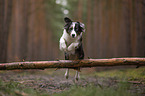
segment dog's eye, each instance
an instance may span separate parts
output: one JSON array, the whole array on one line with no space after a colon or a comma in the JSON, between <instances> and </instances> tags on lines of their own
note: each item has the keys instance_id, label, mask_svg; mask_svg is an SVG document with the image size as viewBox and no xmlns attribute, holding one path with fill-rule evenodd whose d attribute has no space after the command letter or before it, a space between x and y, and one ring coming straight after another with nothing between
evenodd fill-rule
<instances>
[{"instance_id":1,"label":"dog's eye","mask_svg":"<svg viewBox=\"0 0 145 96\"><path fill-rule=\"evenodd\" d=\"M73 29L74 28L69 28L68 32L71 32Z\"/></svg>"}]
</instances>

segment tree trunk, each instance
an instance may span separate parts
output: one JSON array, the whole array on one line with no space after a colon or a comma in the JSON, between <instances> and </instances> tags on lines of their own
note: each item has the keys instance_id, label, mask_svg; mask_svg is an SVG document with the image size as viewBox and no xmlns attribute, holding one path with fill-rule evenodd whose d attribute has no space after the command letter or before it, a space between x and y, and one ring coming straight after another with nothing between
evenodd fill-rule
<instances>
[{"instance_id":1,"label":"tree trunk","mask_svg":"<svg viewBox=\"0 0 145 96\"><path fill-rule=\"evenodd\" d=\"M6 62L7 58L7 46L8 40L9 28L11 20L12 8L12 0L0 0L0 62Z\"/></svg>"}]
</instances>

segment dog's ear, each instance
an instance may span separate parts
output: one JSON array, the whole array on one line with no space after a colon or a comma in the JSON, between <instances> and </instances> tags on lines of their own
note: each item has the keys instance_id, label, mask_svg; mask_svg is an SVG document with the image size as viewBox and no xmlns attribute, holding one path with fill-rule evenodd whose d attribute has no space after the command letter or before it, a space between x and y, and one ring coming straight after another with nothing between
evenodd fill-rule
<instances>
[{"instance_id":1,"label":"dog's ear","mask_svg":"<svg viewBox=\"0 0 145 96\"><path fill-rule=\"evenodd\" d=\"M80 26L82 30L82 32L85 32L85 25L82 23L80 23Z\"/></svg>"},{"instance_id":2,"label":"dog's ear","mask_svg":"<svg viewBox=\"0 0 145 96\"><path fill-rule=\"evenodd\" d=\"M71 23L72 22L71 19L70 19L67 17L65 17L64 20L66 23Z\"/></svg>"}]
</instances>

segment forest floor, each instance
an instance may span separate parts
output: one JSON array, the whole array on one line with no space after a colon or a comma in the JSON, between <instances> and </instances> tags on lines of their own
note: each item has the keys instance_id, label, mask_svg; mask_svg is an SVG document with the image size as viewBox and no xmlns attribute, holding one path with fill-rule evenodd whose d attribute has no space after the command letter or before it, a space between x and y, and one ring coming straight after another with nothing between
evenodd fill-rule
<instances>
[{"instance_id":1,"label":"forest floor","mask_svg":"<svg viewBox=\"0 0 145 96\"><path fill-rule=\"evenodd\" d=\"M74 79L75 73L75 71L71 69L70 74L70 76L68 80L64 78L65 69L59 69L55 71L55 69L35 70L25 70L5 71L0 71L0 96L46 96L50 95L59 96L94 96L97 94L102 94L97 96L106 96L105 93L108 96L145 96L145 67L139 68L136 69L135 67L129 68L124 68L120 67L116 68L109 67L111 68L107 68L102 67L104 68L84 68L81 70L80 79L77 83ZM120 95L115 95L118 94Z\"/></svg>"}]
</instances>

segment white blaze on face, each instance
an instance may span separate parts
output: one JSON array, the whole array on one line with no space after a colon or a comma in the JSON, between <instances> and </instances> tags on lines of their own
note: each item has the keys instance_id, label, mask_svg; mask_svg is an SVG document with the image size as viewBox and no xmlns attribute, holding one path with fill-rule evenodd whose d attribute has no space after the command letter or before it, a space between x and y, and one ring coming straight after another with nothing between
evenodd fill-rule
<instances>
[{"instance_id":1,"label":"white blaze on face","mask_svg":"<svg viewBox=\"0 0 145 96\"><path fill-rule=\"evenodd\" d=\"M70 35L71 35L72 38L75 38L77 35L75 31L75 22L71 23L73 24L72 27L73 25L73 30L72 30Z\"/></svg>"}]
</instances>

